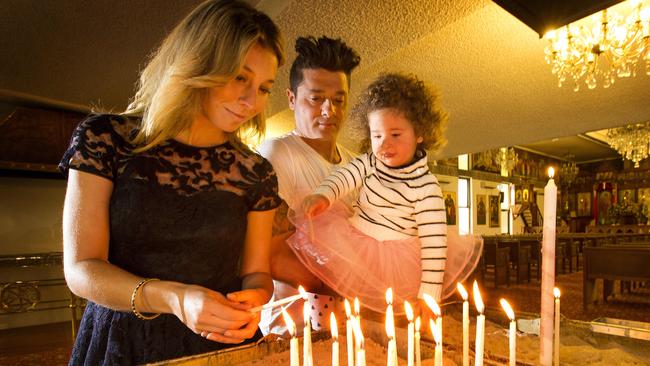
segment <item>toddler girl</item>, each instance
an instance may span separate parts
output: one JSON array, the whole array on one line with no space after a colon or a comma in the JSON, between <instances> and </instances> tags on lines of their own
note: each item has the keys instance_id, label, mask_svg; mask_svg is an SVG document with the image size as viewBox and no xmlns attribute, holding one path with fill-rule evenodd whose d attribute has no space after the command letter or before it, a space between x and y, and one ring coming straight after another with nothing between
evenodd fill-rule
<instances>
[{"instance_id":1,"label":"toddler girl","mask_svg":"<svg viewBox=\"0 0 650 366\"><path fill-rule=\"evenodd\" d=\"M362 136L362 147L368 152L330 175L303 203L304 213L298 213L293 219L297 231L287 242L304 265L336 292L347 298L359 297L362 304L376 311L384 311L386 307L385 292L391 286L397 303L407 299L412 301L427 293L439 301L453 292L457 282L465 279L478 263L483 243L470 238L448 240L444 203L438 180L429 170L426 150L436 150L444 144L443 132L446 121L446 114L436 106L436 98L423 82L412 76L397 74L386 74L381 76L366 89L354 110L352 119ZM359 189L353 213L337 200Z\"/></svg>"}]
</instances>

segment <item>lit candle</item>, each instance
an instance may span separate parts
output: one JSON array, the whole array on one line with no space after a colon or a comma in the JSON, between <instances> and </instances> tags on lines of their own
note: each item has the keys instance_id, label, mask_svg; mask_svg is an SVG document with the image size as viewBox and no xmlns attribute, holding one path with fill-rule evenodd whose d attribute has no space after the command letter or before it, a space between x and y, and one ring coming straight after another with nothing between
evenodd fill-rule
<instances>
[{"instance_id":1,"label":"lit candle","mask_svg":"<svg viewBox=\"0 0 650 366\"><path fill-rule=\"evenodd\" d=\"M397 357L395 335L395 331L393 313L392 306L387 308L385 327L388 340L387 351L387 366L397 366Z\"/></svg>"},{"instance_id":2,"label":"lit candle","mask_svg":"<svg viewBox=\"0 0 650 366\"><path fill-rule=\"evenodd\" d=\"M516 329L515 316L514 312L509 304L504 298L500 299L500 303L507 315L510 320L509 331L509 366L516 366Z\"/></svg>"},{"instance_id":3,"label":"lit candle","mask_svg":"<svg viewBox=\"0 0 650 366\"><path fill-rule=\"evenodd\" d=\"M390 287L386 292L386 299L387 305L385 326L388 340L387 355L387 366L398 366L397 359L398 361L395 337L394 316L392 302L392 290Z\"/></svg>"},{"instance_id":4,"label":"lit candle","mask_svg":"<svg viewBox=\"0 0 650 366\"><path fill-rule=\"evenodd\" d=\"M303 311L304 324L303 333L303 366L312 366L313 364L312 352L311 331L310 310L310 306L308 302L304 302Z\"/></svg>"},{"instance_id":5,"label":"lit candle","mask_svg":"<svg viewBox=\"0 0 650 366\"><path fill-rule=\"evenodd\" d=\"M560 346L560 296L561 294L559 289L556 286L553 291L555 299L555 322L554 327L555 331L554 332L554 365L559 366Z\"/></svg>"},{"instance_id":6,"label":"lit candle","mask_svg":"<svg viewBox=\"0 0 650 366\"><path fill-rule=\"evenodd\" d=\"M302 298L302 299L307 300L307 293L301 285L298 289L300 293L292 296L291 296L259 306L249 309L249 312L259 312L263 310L269 309L289 303L293 302Z\"/></svg>"},{"instance_id":7,"label":"lit candle","mask_svg":"<svg viewBox=\"0 0 650 366\"><path fill-rule=\"evenodd\" d=\"M360 320L360 303L358 298L356 296L353 303L354 309L354 316Z\"/></svg>"},{"instance_id":8,"label":"lit candle","mask_svg":"<svg viewBox=\"0 0 650 366\"><path fill-rule=\"evenodd\" d=\"M365 343L363 335L360 326L360 319L357 317L355 317L353 323L353 327L355 339L355 346L357 350L356 353L356 366L366 366L365 355Z\"/></svg>"},{"instance_id":9,"label":"lit candle","mask_svg":"<svg viewBox=\"0 0 650 366\"><path fill-rule=\"evenodd\" d=\"M408 321L407 330L407 353L408 351L407 360L407 366L414 366L414 355L415 351L414 346L414 337L415 333L413 320L414 316L412 307L408 301L404 301L404 307L406 316Z\"/></svg>"},{"instance_id":10,"label":"lit candle","mask_svg":"<svg viewBox=\"0 0 650 366\"><path fill-rule=\"evenodd\" d=\"M441 338L440 342L442 348L442 320L441 309L435 299L428 294L424 293L423 298L428 307L430 308L436 317L435 323L436 329L437 327Z\"/></svg>"},{"instance_id":11,"label":"lit candle","mask_svg":"<svg viewBox=\"0 0 650 366\"><path fill-rule=\"evenodd\" d=\"M440 330L434 323L430 318L430 327L436 345L435 347L434 366L442 366L443 364L442 359L443 361L442 354L442 335Z\"/></svg>"},{"instance_id":12,"label":"lit candle","mask_svg":"<svg viewBox=\"0 0 650 366\"><path fill-rule=\"evenodd\" d=\"M462 322L463 334L463 366L469 366L469 309L468 294L465 288L461 283L457 283L457 289L461 296L463 300Z\"/></svg>"},{"instance_id":13,"label":"lit candle","mask_svg":"<svg viewBox=\"0 0 650 366\"><path fill-rule=\"evenodd\" d=\"M415 321L415 360L416 366L421 366L421 356L420 343L421 335L420 337L421 320L420 316L418 316Z\"/></svg>"},{"instance_id":14,"label":"lit candle","mask_svg":"<svg viewBox=\"0 0 650 366\"><path fill-rule=\"evenodd\" d=\"M555 252L557 188L553 180L554 170L551 166L548 170L549 180L544 190L544 211L543 230L542 253L542 273L541 296L541 313L540 336L540 364L543 366L549 366L552 364L553 352L553 296L552 292L555 280Z\"/></svg>"},{"instance_id":15,"label":"lit candle","mask_svg":"<svg viewBox=\"0 0 650 366\"><path fill-rule=\"evenodd\" d=\"M336 318L333 311L330 315L330 326L333 343L332 341L332 366L339 366L339 351L338 332L338 328Z\"/></svg>"},{"instance_id":16,"label":"lit candle","mask_svg":"<svg viewBox=\"0 0 650 366\"><path fill-rule=\"evenodd\" d=\"M299 366L299 361L298 340L296 337L297 330L295 324L288 313L283 308L282 313L283 317L289 333L291 337L290 344L290 366Z\"/></svg>"},{"instance_id":17,"label":"lit candle","mask_svg":"<svg viewBox=\"0 0 650 366\"><path fill-rule=\"evenodd\" d=\"M484 305L480 293L477 282L474 280L473 287L473 295L476 307L479 314L477 317L476 335L475 344L475 366L482 366L483 364L484 343L485 321L485 316L483 315Z\"/></svg>"},{"instance_id":18,"label":"lit candle","mask_svg":"<svg viewBox=\"0 0 650 366\"><path fill-rule=\"evenodd\" d=\"M360 304L358 298L355 297L353 304L354 315L352 316L352 320L353 332L355 339L354 346L355 344L355 352L356 364L357 366L360 364L360 360L358 359L359 355L359 345L361 344L357 338L358 334L354 327L358 327L360 333ZM365 350L364 353L364 358L363 363L365 366Z\"/></svg>"},{"instance_id":19,"label":"lit candle","mask_svg":"<svg viewBox=\"0 0 650 366\"><path fill-rule=\"evenodd\" d=\"M353 335L351 309L349 301L345 298L344 304L346 315L346 346L347 354L348 366L354 366L354 362L353 339L354 341Z\"/></svg>"}]
</instances>

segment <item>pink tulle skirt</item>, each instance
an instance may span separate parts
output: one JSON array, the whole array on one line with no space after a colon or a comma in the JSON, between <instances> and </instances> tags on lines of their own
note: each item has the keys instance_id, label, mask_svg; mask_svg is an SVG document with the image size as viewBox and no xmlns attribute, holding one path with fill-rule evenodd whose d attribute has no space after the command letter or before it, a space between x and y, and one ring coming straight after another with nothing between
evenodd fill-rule
<instances>
[{"instance_id":1,"label":"pink tulle skirt","mask_svg":"<svg viewBox=\"0 0 650 366\"><path fill-rule=\"evenodd\" d=\"M286 241L302 263L328 286L342 296L351 299L357 296L363 305L375 311L384 312L386 308L385 294L387 289L392 286L395 304L405 300L414 301L417 297L420 285L421 275L420 243L418 238L381 241L366 235L351 225L348 220L350 213L348 208L338 202L324 213L308 220L304 215L297 214L290 218L296 227L296 233ZM482 250L482 239L471 236L459 236L451 231L447 232L447 258L441 296L442 300L456 291L456 283L464 281L473 271L479 261Z\"/></svg>"}]
</instances>

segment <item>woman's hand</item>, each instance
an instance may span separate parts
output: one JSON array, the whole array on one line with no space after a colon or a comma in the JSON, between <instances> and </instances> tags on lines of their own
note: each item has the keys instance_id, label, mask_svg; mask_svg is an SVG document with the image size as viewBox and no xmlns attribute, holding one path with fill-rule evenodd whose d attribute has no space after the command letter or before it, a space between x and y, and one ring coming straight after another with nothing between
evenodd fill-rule
<instances>
[{"instance_id":1,"label":"woman's hand","mask_svg":"<svg viewBox=\"0 0 650 366\"><path fill-rule=\"evenodd\" d=\"M220 293L196 285L181 285L178 296L178 303L174 310L174 314L189 328L194 332L202 335L211 340L223 343L240 343L254 334L249 331L241 332L240 328L248 329L251 323L257 326L259 319L259 314L254 314L245 310L251 306L230 300ZM242 296L251 301L256 296L250 294ZM228 333L233 330L236 333ZM250 333L248 337L244 336Z\"/></svg>"},{"instance_id":2,"label":"woman's hand","mask_svg":"<svg viewBox=\"0 0 650 366\"><path fill-rule=\"evenodd\" d=\"M329 206L329 200L325 196L318 194L312 194L305 197L302 204L302 208L308 218L316 216L324 212Z\"/></svg>"}]
</instances>

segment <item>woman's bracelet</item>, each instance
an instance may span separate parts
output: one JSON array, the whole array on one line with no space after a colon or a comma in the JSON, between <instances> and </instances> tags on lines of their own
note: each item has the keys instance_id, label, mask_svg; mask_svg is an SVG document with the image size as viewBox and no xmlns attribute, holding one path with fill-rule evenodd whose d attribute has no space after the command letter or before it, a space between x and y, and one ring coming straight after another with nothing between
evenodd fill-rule
<instances>
[{"instance_id":1,"label":"woman's bracelet","mask_svg":"<svg viewBox=\"0 0 650 366\"><path fill-rule=\"evenodd\" d=\"M151 320L156 318L161 315L158 313L151 315L145 315L137 311L135 306L135 302L137 294L141 287L142 287L147 283L151 281L155 281L160 279L154 278L146 278L141 281L138 284L134 289L131 298L131 309L136 317L142 320Z\"/></svg>"}]
</instances>

